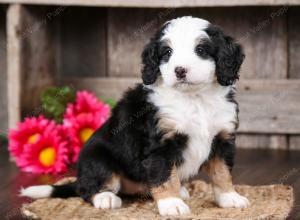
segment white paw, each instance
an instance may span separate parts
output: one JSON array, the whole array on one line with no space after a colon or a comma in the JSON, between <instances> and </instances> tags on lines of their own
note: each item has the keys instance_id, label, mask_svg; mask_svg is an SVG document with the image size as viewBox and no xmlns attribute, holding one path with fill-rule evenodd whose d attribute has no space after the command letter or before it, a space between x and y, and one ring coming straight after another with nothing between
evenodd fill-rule
<instances>
[{"instance_id":1,"label":"white paw","mask_svg":"<svg viewBox=\"0 0 300 220\"><path fill-rule=\"evenodd\" d=\"M120 208L122 204L122 200L117 196L114 193L110 192L102 192L97 194L93 197L93 201L92 202L95 208L108 209L113 209Z\"/></svg>"},{"instance_id":2,"label":"white paw","mask_svg":"<svg viewBox=\"0 0 300 220\"><path fill-rule=\"evenodd\" d=\"M236 192L234 191L235 192L220 193L216 193L215 195L216 201L219 206L223 208L228 208L232 207L237 208L244 208L249 206L250 204L250 203L246 197L242 196Z\"/></svg>"},{"instance_id":3,"label":"white paw","mask_svg":"<svg viewBox=\"0 0 300 220\"><path fill-rule=\"evenodd\" d=\"M190 195L187 189L183 186L180 188L180 197L184 200L188 200L190 197Z\"/></svg>"},{"instance_id":4,"label":"white paw","mask_svg":"<svg viewBox=\"0 0 300 220\"><path fill-rule=\"evenodd\" d=\"M175 197L171 197L171 198L162 199L157 201L158 208L160 215L164 216L167 215L181 215L190 214L190 210L188 206L180 199Z\"/></svg>"}]
</instances>

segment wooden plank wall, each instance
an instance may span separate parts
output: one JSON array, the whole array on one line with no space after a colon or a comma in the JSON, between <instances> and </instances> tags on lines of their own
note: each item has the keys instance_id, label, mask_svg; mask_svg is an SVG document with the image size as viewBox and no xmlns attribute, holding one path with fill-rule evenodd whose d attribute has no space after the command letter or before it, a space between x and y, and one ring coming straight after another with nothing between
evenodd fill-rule
<instances>
[{"instance_id":1,"label":"wooden plank wall","mask_svg":"<svg viewBox=\"0 0 300 220\"><path fill-rule=\"evenodd\" d=\"M56 20L60 26L59 28L60 44L60 59L57 59L58 63L58 74L63 74L67 76L76 76L80 77L95 76L106 76L106 55L107 51L106 36L106 10L99 8L81 8L63 7L61 13Z\"/></svg>"},{"instance_id":2,"label":"wooden plank wall","mask_svg":"<svg viewBox=\"0 0 300 220\"><path fill-rule=\"evenodd\" d=\"M289 53L288 55L289 59L289 67L288 78L293 79L299 79L300 77L300 27L299 23L300 19L300 7L296 7L289 10L288 19L289 41L288 40L289 50L288 49ZM289 148L292 149L296 149L300 150L300 135L290 135L289 138ZM299 111L300 113L300 108Z\"/></svg>"},{"instance_id":3,"label":"wooden plank wall","mask_svg":"<svg viewBox=\"0 0 300 220\"><path fill-rule=\"evenodd\" d=\"M50 85L54 85L55 67L55 62L54 58L55 50L55 44L53 35L51 34L54 30L51 21L47 19L45 8L39 8L25 7L21 5L10 5L8 11L7 17L8 33L8 71L7 69L8 75L9 119L9 127L15 127L16 123L23 117L41 114L41 109L39 99L42 90Z\"/></svg>"},{"instance_id":4,"label":"wooden plank wall","mask_svg":"<svg viewBox=\"0 0 300 220\"><path fill-rule=\"evenodd\" d=\"M108 76L117 77L139 77L141 65L140 64L140 55L145 43L149 40L149 36L159 27L159 19L156 19L160 10L150 9L109 9L108 12Z\"/></svg>"},{"instance_id":5,"label":"wooden plank wall","mask_svg":"<svg viewBox=\"0 0 300 220\"><path fill-rule=\"evenodd\" d=\"M2 6L0 6L0 134L2 133L6 133L7 127L8 110L7 107L7 87L6 60L6 7Z\"/></svg>"},{"instance_id":6,"label":"wooden plank wall","mask_svg":"<svg viewBox=\"0 0 300 220\"><path fill-rule=\"evenodd\" d=\"M70 0L66 0L62 1L54 0L0 0L0 3L13 3L37 5L57 5L80 6L85 6L108 7L124 7L145 8L167 8L200 7L218 7L241 6L269 6L292 5L299 5L299 0L242 0L244 1L238 0L192 0L154 0L150 1L132 0Z\"/></svg>"},{"instance_id":7,"label":"wooden plank wall","mask_svg":"<svg viewBox=\"0 0 300 220\"><path fill-rule=\"evenodd\" d=\"M54 24L47 16L47 11L44 7L37 10L33 7L24 7L24 13L22 23L22 31L20 37L22 48L21 54L22 58L22 95L21 99L22 105L22 115L24 116L36 114L40 111L39 104L40 106L39 100L40 94L43 89L54 84L54 75L56 70L55 59L56 48L55 45L55 38L52 34L55 30Z\"/></svg>"},{"instance_id":8,"label":"wooden plank wall","mask_svg":"<svg viewBox=\"0 0 300 220\"><path fill-rule=\"evenodd\" d=\"M19 5L13 5L8 8L7 13L7 23L6 21L7 27L7 93L8 101L7 99L8 109L8 124L9 128L14 128L21 119L21 74L22 65L21 58L21 41L19 35L21 29L22 23L21 25L21 20L23 13L22 7Z\"/></svg>"},{"instance_id":9,"label":"wooden plank wall","mask_svg":"<svg viewBox=\"0 0 300 220\"><path fill-rule=\"evenodd\" d=\"M264 147L279 149L298 148L300 140L298 135L300 120L297 113L297 109L300 102L298 96L300 80L292 82L286 80L300 78L299 69L300 32L298 23L300 10L297 6L290 10L286 7L250 7L159 9L127 8L75 8L71 7L63 8L26 6L24 28L28 24L32 26L47 17L47 22L23 42L25 47L24 57L31 57L24 61L25 69L22 75L28 77L24 91L28 92L21 107L27 112L31 109L25 106L35 106L36 98L28 100L28 94L35 94L45 86L56 81L53 76L59 77L57 83L93 90L100 95L118 97L127 86L139 81L141 62L140 55L144 46L157 27L169 19L184 15L192 15L204 18L222 27L224 31L239 40L245 47L246 59L241 71L240 92L239 99L241 103L241 124L237 142L239 147L250 148L248 147L260 148ZM53 15L51 19L48 18L49 12ZM285 111L285 106L289 107L289 111Z\"/></svg>"},{"instance_id":10,"label":"wooden plank wall","mask_svg":"<svg viewBox=\"0 0 300 220\"><path fill-rule=\"evenodd\" d=\"M284 79L287 75L287 48L286 44L287 36L285 20L286 20L286 14L272 18L270 17L272 13L276 13L281 8L244 8L244 10L232 10L230 19L221 19L227 15L225 14L220 18L220 26L232 34L244 45L246 56L246 58L241 71L241 81L244 79ZM259 134L252 133L252 134L241 133L237 137L237 144L239 147L246 148L252 147L257 148L265 147L287 149L287 140L285 135ZM265 111L266 115L270 114L267 104L267 100L261 100L261 106L256 109L260 112ZM249 118L242 115L246 111L247 105L240 105L240 118ZM254 122L260 119L254 116L259 112L251 112L251 118ZM247 122L241 120L241 127L245 123L251 123L251 120Z\"/></svg>"}]
</instances>

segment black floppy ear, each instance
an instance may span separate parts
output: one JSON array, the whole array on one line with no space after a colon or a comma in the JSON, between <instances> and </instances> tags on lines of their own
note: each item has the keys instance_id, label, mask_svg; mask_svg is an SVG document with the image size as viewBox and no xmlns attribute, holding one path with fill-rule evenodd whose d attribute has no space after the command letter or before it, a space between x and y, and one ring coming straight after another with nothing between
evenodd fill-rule
<instances>
[{"instance_id":1,"label":"black floppy ear","mask_svg":"<svg viewBox=\"0 0 300 220\"><path fill-rule=\"evenodd\" d=\"M142 72L142 79L144 84L147 85L153 84L156 80L160 72L159 69L159 60L158 47L158 43L156 39L154 38L152 38L150 42L146 45L142 53L142 61L143 65Z\"/></svg>"},{"instance_id":2,"label":"black floppy ear","mask_svg":"<svg viewBox=\"0 0 300 220\"><path fill-rule=\"evenodd\" d=\"M165 30L169 24L169 22L167 22L159 28L155 34L153 38L151 38L150 42L146 45L142 53L142 65L143 63L142 72L142 79L144 84L147 85L153 84L157 79L160 74L159 66L160 64L159 48L160 44L160 40Z\"/></svg>"},{"instance_id":3,"label":"black floppy ear","mask_svg":"<svg viewBox=\"0 0 300 220\"><path fill-rule=\"evenodd\" d=\"M231 85L240 77L238 73L241 65L245 57L242 46L234 41L232 37L224 35L222 31L218 27L214 26L210 26L206 30L216 48L215 54L216 68L216 72L217 80L222 86L226 86Z\"/></svg>"}]
</instances>

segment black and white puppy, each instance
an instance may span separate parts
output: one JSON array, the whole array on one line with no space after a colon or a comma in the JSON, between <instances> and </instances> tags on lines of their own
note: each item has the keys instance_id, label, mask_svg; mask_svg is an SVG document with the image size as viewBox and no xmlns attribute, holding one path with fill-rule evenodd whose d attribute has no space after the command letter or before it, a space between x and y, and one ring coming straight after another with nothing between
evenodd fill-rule
<instances>
[{"instance_id":1,"label":"black and white puppy","mask_svg":"<svg viewBox=\"0 0 300 220\"><path fill-rule=\"evenodd\" d=\"M104 125L94 133L81 151L78 163L77 182L59 186L34 186L21 190L22 195L34 198L79 196L96 207L106 209L120 208L122 203L119 194L130 194L151 195L157 203L160 215L181 215L190 213L190 209L183 200L189 198L189 192L180 184L194 176L201 170L207 173L211 177L216 203L221 207L246 207L250 204L247 199L236 192L232 184L231 171L234 163L235 137L238 121L238 106L234 98L235 90L234 83L239 77L238 72L243 61L244 55L241 46L215 26L205 20L188 16L171 20L161 27L145 48L142 54L142 77L143 83L127 91L114 109L110 118Z\"/></svg>"}]
</instances>

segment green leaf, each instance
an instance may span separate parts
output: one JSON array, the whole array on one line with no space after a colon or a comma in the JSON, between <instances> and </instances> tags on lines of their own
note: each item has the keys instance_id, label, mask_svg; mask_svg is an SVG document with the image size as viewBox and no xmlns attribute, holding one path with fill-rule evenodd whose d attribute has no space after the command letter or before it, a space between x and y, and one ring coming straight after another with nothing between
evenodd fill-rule
<instances>
[{"instance_id":1,"label":"green leaf","mask_svg":"<svg viewBox=\"0 0 300 220\"><path fill-rule=\"evenodd\" d=\"M3 144L1 143L6 144L8 143L8 140L7 135L1 133L0 136L0 143Z\"/></svg>"},{"instance_id":2,"label":"green leaf","mask_svg":"<svg viewBox=\"0 0 300 220\"><path fill-rule=\"evenodd\" d=\"M111 98L107 98L105 101L105 103L109 105L111 108L111 109L115 107L117 103L117 101Z\"/></svg>"},{"instance_id":3,"label":"green leaf","mask_svg":"<svg viewBox=\"0 0 300 220\"><path fill-rule=\"evenodd\" d=\"M101 96L100 95L99 99L110 106L111 109L115 107L117 103L117 101L111 98L105 98Z\"/></svg>"},{"instance_id":4,"label":"green leaf","mask_svg":"<svg viewBox=\"0 0 300 220\"><path fill-rule=\"evenodd\" d=\"M41 96L42 107L46 114L44 115L47 117L55 120L56 122L61 123L63 118L63 115L65 111L67 104L75 101L76 95L76 91L72 88L66 86L61 88L55 87L50 87L44 90Z\"/></svg>"}]
</instances>

